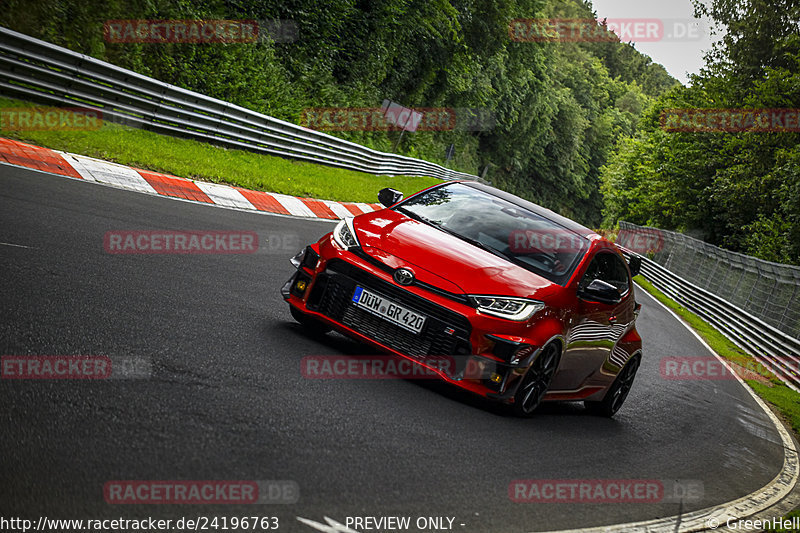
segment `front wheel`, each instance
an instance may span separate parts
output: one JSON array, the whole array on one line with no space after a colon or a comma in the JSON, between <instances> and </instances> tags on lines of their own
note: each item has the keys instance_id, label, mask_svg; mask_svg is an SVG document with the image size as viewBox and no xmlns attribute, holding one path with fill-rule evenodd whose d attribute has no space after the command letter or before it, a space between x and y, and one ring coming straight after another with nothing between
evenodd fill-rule
<instances>
[{"instance_id":1,"label":"front wheel","mask_svg":"<svg viewBox=\"0 0 800 533\"><path fill-rule=\"evenodd\" d=\"M560 360L560 351L557 344L550 344L544 348L528 370L514 397L513 410L516 415L523 417L531 417L541 402L550 385Z\"/></svg>"},{"instance_id":2,"label":"front wheel","mask_svg":"<svg viewBox=\"0 0 800 533\"><path fill-rule=\"evenodd\" d=\"M640 358L637 354L622 369L610 387L603 400L599 401L585 401L584 403L589 412L596 415L608 417L612 417L619 409L623 404L629 393L637 372L640 362Z\"/></svg>"},{"instance_id":3,"label":"front wheel","mask_svg":"<svg viewBox=\"0 0 800 533\"><path fill-rule=\"evenodd\" d=\"M292 305L289 305L290 311L293 318L305 328L312 333L316 334L323 335L332 330L332 327L314 318L307 315L296 308Z\"/></svg>"}]
</instances>

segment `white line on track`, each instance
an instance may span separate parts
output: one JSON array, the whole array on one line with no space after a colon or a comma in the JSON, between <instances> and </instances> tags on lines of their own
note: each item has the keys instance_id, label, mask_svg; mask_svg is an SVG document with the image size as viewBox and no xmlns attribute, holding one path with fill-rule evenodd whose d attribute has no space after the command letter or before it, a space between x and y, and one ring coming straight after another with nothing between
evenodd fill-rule
<instances>
[{"instance_id":1,"label":"white line on track","mask_svg":"<svg viewBox=\"0 0 800 533\"><path fill-rule=\"evenodd\" d=\"M796 488L800 474L800 466L798 462L798 452L794 440L782 423L772 411L728 364L725 360L714 351L694 329L669 308L647 292L650 298L663 308L681 324L715 357L724 365L764 411L775 427L781 439L784 450L784 463L782 469L770 483L758 490L741 498L722 504L682 515L644 521L596 527L565 530L556 530L545 533L594 533L631 532L664 533L708 531L743 531L743 528L728 529L726 525L730 519L733 525L739 520L751 519L775 506L774 512L784 514L793 509L800 503L794 497L787 498Z\"/></svg>"}]
</instances>

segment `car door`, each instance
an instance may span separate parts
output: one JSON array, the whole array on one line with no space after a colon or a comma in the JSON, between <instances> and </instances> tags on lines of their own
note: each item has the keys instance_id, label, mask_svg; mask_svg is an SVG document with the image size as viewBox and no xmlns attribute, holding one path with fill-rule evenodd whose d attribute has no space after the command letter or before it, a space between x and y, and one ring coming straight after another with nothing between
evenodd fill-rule
<instances>
[{"instance_id":1,"label":"car door","mask_svg":"<svg viewBox=\"0 0 800 533\"><path fill-rule=\"evenodd\" d=\"M578 300L576 311L569 321L564 357L550 390L575 391L583 387L606 385L607 378L598 373L607 361L614 361L623 355L614 352L617 342L632 324L634 319L634 307L632 286L629 272L622 258L614 252L601 250L595 255L578 284L577 290ZM613 303L594 299L583 294L583 290L594 280L599 280L614 286L619 293L618 302Z\"/></svg>"}]
</instances>

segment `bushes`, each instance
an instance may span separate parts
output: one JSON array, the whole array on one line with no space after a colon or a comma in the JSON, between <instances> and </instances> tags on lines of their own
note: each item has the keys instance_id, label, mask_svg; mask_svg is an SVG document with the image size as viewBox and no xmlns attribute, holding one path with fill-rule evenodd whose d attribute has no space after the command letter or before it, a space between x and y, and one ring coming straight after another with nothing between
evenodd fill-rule
<instances>
[{"instance_id":1,"label":"bushes","mask_svg":"<svg viewBox=\"0 0 800 533\"><path fill-rule=\"evenodd\" d=\"M579 0L519 0L508 2L473 2L469 0L381 0L366 2L355 0L311 0L244 2L185 0L43 0L32 4L26 0L6 0L0 13L0 24L164 81L297 123L303 109L317 107L379 107L384 98L412 107L485 108L496 115L497 126L487 131L418 132L404 135L397 151L445 165L445 149L454 143L456 157L447 166L475 174L490 164L488 176L495 184L589 224L598 224L603 201L599 189L599 173L620 136L634 133L641 112L650 100L676 83L663 69L625 43L548 43L514 42L509 38L508 25L512 18L558 17L587 18L594 14ZM300 37L293 43L191 44L154 44L108 43L103 38L103 23L110 19L281 19L295 22ZM385 152L394 149L399 132L372 131L331 133Z\"/></svg>"}]
</instances>

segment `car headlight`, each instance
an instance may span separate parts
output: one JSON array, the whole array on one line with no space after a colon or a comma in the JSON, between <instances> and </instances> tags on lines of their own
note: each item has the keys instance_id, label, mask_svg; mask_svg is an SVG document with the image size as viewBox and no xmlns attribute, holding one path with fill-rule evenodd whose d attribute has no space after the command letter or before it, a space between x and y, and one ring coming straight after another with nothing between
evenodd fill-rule
<instances>
[{"instance_id":1,"label":"car headlight","mask_svg":"<svg viewBox=\"0 0 800 533\"><path fill-rule=\"evenodd\" d=\"M341 220L333 232L333 238L336 243L337 244L344 249L360 248L360 244L355 236L355 232L352 224L353 218L352 217Z\"/></svg>"},{"instance_id":2,"label":"car headlight","mask_svg":"<svg viewBox=\"0 0 800 533\"><path fill-rule=\"evenodd\" d=\"M536 312L544 309L545 305L543 302L524 298L520 298L497 296L489 296L475 295L469 297L473 304L480 312L494 316L516 321L523 321L528 319Z\"/></svg>"}]
</instances>

